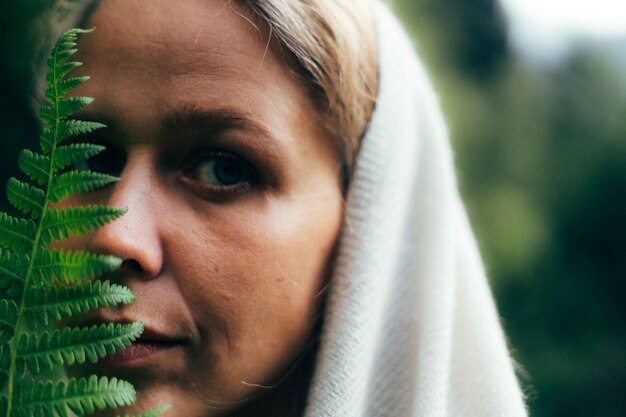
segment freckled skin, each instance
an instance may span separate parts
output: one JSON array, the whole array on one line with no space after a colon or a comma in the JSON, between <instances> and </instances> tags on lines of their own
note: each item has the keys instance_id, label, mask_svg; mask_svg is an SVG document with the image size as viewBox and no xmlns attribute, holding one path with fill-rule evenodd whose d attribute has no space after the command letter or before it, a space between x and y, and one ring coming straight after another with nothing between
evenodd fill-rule
<instances>
[{"instance_id":1,"label":"freckled skin","mask_svg":"<svg viewBox=\"0 0 626 417\"><path fill-rule=\"evenodd\" d=\"M219 0L106 0L91 17L89 23L98 29L82 38L78 59L86 64L79 70L93 78L76 92L96 100L81 116L97 118L104 115L116 134L104 133L104 145L113 144L122 156L121 181L102 190L74 198L71 204L105 204L130 210L121 219L84 238L73 238L65 244L70 248L83 247L96 252L111 253L124 259L123 269L113 278L129 286L138 296L137 303L103 312L108 319L139 319L188 341L184 348L174 350L149 369L110 371L137 384L139 402L124 412L135 413L168 402L172 407L166 417L243 416L240 404L258 401L259 385L273 385L304 348L324 297L319 295L327 282L329 265L340 228L342 213L342 194L339 177L339 161L328 134L319 125L312 102L284 64L284 60L274 48L267 49L267 30L253 27L250 15ZM220 199L191 187L185 173L187 158L198 152L199 145L180 140L176 132L167 131L161 122L173 109L191 107L208 111L227 108L247 116L267 132L266 138L242 128L208 145L243 157L266 175L230 198Z\"/></svg>"}]
</instances>

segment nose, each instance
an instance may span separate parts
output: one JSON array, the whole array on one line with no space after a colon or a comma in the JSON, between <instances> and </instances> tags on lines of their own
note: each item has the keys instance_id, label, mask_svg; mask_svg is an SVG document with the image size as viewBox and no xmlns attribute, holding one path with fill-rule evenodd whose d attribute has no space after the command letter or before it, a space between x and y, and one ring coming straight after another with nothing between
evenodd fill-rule
<instances>
[{"instance_id":1,"label":"nose","mask_svg":"<svg viewBox=\"0 0 626 417\"><path fill-rule=\"evenodd\" d=\"M160 274L163 264L162 245L158 228L159 224L158 202L159 194L155 171L147 153L137 155L129 155L127 162L120 176L120 181L113 185L106 202L109 206L128 209L127 213L118 219L98 229L87 239L87 250L98 253L111 254L123 260L121 268L147 279L155 278Z\"/></svg>"}]
</instances>

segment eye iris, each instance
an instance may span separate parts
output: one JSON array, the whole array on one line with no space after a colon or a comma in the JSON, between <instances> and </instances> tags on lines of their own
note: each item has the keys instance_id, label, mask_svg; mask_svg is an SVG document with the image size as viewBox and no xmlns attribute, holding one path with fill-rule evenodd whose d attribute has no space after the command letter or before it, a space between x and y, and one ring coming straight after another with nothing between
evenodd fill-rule
<instances>
[{"instance_id":1,"label":"eye iris","mask_svg":"<svg viewBox=\"0 0 626 417\"><path fill-rule=\"evenodd\" d=\"M245 181L246 171L245 167L238 161L226 158L211 158L199 166L198 178L209 183L224 185L234 185L243 181Z\"/></svg>"}]
</instances>

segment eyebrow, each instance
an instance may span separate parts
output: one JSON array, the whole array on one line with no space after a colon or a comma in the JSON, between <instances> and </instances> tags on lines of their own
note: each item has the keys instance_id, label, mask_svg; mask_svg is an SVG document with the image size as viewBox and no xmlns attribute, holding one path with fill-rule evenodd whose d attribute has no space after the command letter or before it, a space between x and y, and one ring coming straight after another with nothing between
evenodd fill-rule
<instances>
[{"instance_id":1,"label":"eyebrow","mask_svg":"<svg viewBox=\"0 0 626 417\"><path fill-rule=\"evenodd\" d=\"M244 114L230 109L201 109L195 106L184 106L171 111L162 121L165 128L171 132L176 132L182 129L189 129L207 134L215 134L224 132L233 129L247 131L261 137L272 137L271 133L265 127L248 117Z\"/></svg>"},{"instance_id":2,"label":"eyebrow","mask_svg":"<svg viewBox=\"0 0 626 417\"><path fill-rule=\"evenodd\" d=\"M238 130L247 133L246 142L250 147L272 159L278 159L282 157L283 153L280 145L281 141L267 128L260 123L247 116L244 112L228 108L215 108L203 109L194 104L190 104L179 107L166 108L163 116L158 121L167 134L162 137L169 138L174 136L184 141L203 142L208 139L219 140L221 135L231 130ZM94 111L81 111L76 115L76 119L88 121L99 121L106 124L108 129L106 135L110 136L109 140L114 143L120 141L119 136L114 132L122 132L123 128L119 124L117 120L106 112Z\"/></svg>"},{"instance_id":3,"label":"eyebrow","mask_svg":"<svg viewBox=\"0 0 626 417\"><path fill-rule=\"evenodd\" d=\"M172 109L162 120L165 130L183 140L189 140L196 143L204 143L208 140L222 141L224 134L231 130L238 130L246 134L243 136L235 135L224 140L234 143L246 144L245 149L249 150L248 157L254 160L254 155L262 155L266 161L278 161L284 159L286 153L281 140L269 129L262 124L249 117L244 112L228 108L214 108L204 109L192 104ZM180 133L187 131L188 135Z\"/></svg>"}]
</instances>

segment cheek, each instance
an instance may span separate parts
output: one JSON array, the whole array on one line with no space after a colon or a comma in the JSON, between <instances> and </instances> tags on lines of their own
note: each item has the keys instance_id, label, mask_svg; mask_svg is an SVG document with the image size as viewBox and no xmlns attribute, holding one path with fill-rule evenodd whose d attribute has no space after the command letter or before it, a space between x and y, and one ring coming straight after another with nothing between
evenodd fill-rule
<instances>
[{"instance_id":1,"label":"cheek","mask_svg":"<svg viewBox=\"0 0 626 417\"><path fill-rule=\"evenodd\" d=\"M214 361L223 365L222 372L230 378L260 383L269 381L285 369L303 347L322 302L329 264L340 228L342 209L341 195L337 193L328 198L267 199L264 204L240 204L236 207L214 207L193 222L200 227L194 228L192 241L197 242L197 248L180 246L191 260L175 274L183 278L179 283L200 331L210 343L205 346Z\"/></svg>"}]
</instances>

